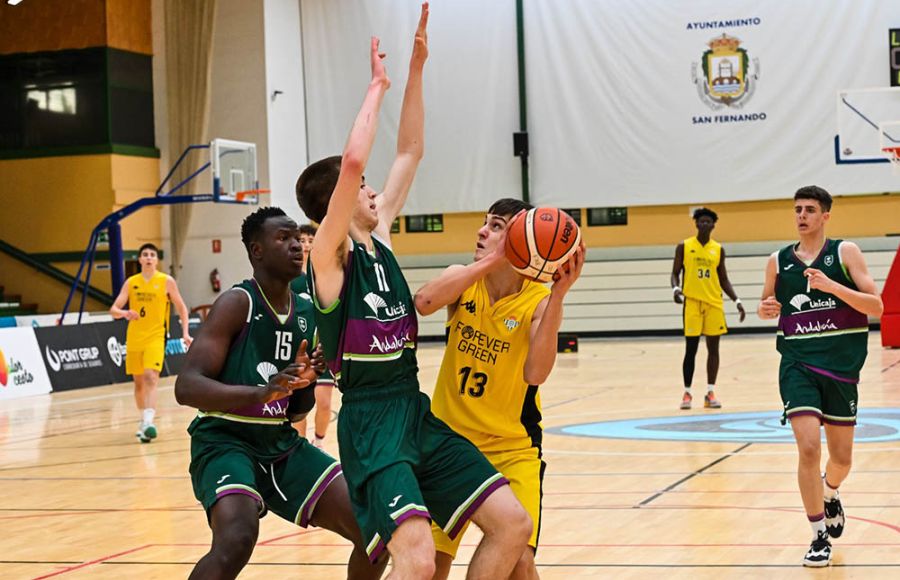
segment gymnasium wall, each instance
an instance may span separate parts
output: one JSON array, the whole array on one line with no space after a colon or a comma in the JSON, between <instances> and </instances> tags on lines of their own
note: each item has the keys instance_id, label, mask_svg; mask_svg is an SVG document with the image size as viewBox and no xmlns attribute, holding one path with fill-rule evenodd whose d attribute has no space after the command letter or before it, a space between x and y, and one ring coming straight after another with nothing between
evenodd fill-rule
<instances>
[{"instance_id":1,"label":"gymnasium wall","mask_svg":"<svg viewBox=\"0 0 900 580\"><path fill-rule=\"evenodd\" d=\"M589 226L582 207L582 234L587 247L649 246L675 244L696 232L691 216L692 210L702 204L678 205L640 206L628 208L628 225ZM793 192L786 192L785 200L706 204L720 215L713 237L725 243L791 239L796 237L791 198ZM900 194L871 196L843 196L835 199L828 231L828 236L844 238L874 237L900 235ZM394 247L399 254L431 254L435 255L472 252L477 232L484 220L484 212L470 213L444 214L444 231L439 233L400 233L393 236Z\"/></svg>"},{"instance_id":2,"label":"gymnasium wall","mask_svg":"<svg viewBox=\"0 0 900 580\"><path fill-rule=\"evenodd\" d=\"M260 187L273 190L262 198L264 204L277 205L301 223L308 221L300 211L294 196L294 182L307 162L303 77L300 30L300 9L298 0L266 0L262 2L247 2L240 0L218 0L213 46L211 111L209 129L210 138L225 138L256 143ZM240 227L244 217L258 208L250 205L198 204L194 208L188 239L184 253L184 267L176 276L182 293L190 306L212 303L217 296L210 288L209 273L217 268L224 289L252 274L240 236ZM155 102L161 118L167 108L165 80L165 41L161 7L163 0L154 0L154 52ZM165 119L157 118L156 137L158 143L167 143ZM162 151L161 166L167 170L173 152ZM200 191L211 191L209 175L200 178ZM163 218L164 247L169 243L168 218ZM222 253L212 253L212 239L221 240Z\"/></svg>"},{"instance_id":3,"label":"gymnasium wall","mask_svg":"<svg viewBox=\"0 0 900 580\"><path fill-rule=\"evenodd\" d=\"M120 110L110 110L111 115L106 121L106 142L80 147L32 147L18 151L6 149L0 152L0 178L3 206L0 216L0 238L41 260L71 274L75 273L92 229L106 215L134 200L152 194L158 184L159 165L155 149L121 147L115 140L119 130L115 115ZM42 0L14 6L0 3L0 55L14 56L27 53L41 52L52 58L61 52L102 47L117 49L124 59L136 54L138 59L151 55L150 0ZM69 288L0 253L0 283L8 294L21 294L25 302L38 302L40 312L60 312ZM123 244L126 250L135 250L144 241L160 241L160 211L149 208L122 222ZM110 291L109 263L98 262L90 283L106 292ZM114 84L118 71L128 72L129 63L123 63L123 69L106 69ZM106 310L105 306L88 299L87 309ZM78 101L77 107L97 106L92 102ZM117 149L129 154L116 154Z\"/></svg>"}]
</instances>

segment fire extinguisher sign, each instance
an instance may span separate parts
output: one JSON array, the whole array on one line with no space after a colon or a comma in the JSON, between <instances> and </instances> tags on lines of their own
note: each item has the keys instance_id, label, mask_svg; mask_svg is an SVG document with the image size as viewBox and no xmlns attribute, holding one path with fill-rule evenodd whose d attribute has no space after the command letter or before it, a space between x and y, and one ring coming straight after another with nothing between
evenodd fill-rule
<instances>
[{"instance_id":1,"label":"fire extinguisher sign","mask_svg":"<svg viewBox=\"0 0 900 580\"><path fill-rule=\"evenodd\" d=\"M221 240L219 239L213 239L212 242L212 253L221 253Z\"/></svg>"}]
</instances>

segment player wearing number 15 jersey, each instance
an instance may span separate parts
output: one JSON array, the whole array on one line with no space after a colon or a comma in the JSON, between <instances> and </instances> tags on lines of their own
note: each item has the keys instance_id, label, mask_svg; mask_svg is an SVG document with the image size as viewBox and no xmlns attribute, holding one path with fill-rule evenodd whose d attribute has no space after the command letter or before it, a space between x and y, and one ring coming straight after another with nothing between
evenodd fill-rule
<instances>
[{"instance_id":1,"label":"player wearing number 15 jersey","mask_svg":"<svg viewBox=\"0 0 900 580\"><path fill-rule=\"evenodd\" d=\"M514 493L535 522L529 543L516 565L511 578L537 577L534 562L540 528L540 505L545 465L541 457L541 417L539 385L547 379L555 361L558 331L561 323L563 298L580 274L584 257L583 247L570 258L569 267L549 289L516 273L504 256L506 226L516 214L531 207L520 200L502 199L492 205L478 234L474 262L466 266L457 265L447 268L439 277L422 287L416 295L416 307L420 314L429 315L445 305L448 310L448 341L433 398L433 410L436 416L474 443L508 480ZM437 578L446 578L461 541L462 533L452 540L440 529L433 525L437 557Z\"/></svg>"},{"instance_id":2,"label":"player wearing number 15 jersey","mask_svg":"<svg viewBox=\"0 0 900 580\"><path fill-rule=\"evenodd\" d=\"M723 290L736 304L742 323L745 318L745 311L728 278L725 266L725 252L721 245L710 237L718 218L715 212L706 208L698 208L693 215L698 234L683 241L676 248L671 277L675 304L684 304L683 313L684 333L686 340L686 349L683 365L684 392L680 409L690 409L692 400L691 387L700 335L705 335L708 355L707 364L708 387L704 402L707 408L720 408L721 404L715 396L715 386L719 365L719 337L727 332L722 297ZM678 283L683 271L683 285Z\"/></svg>"}]
</instances>

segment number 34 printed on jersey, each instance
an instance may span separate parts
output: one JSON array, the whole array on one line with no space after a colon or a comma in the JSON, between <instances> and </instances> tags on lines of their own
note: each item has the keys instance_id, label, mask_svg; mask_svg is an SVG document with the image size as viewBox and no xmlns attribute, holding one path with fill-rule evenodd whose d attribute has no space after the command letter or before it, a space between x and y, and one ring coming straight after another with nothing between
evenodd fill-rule
<instances>
[{"instance_id":1,"label":"number 34 printed on jersey","mask_svg":"<svg viewBox=\"0 0 900 580\"><path fill-rule=\"evenodd\" d=\"M706 278L710 278L710 269L699 268L697 271L697 277L700 279Z\"/></svg>"},{"instance_id":2,"label":"number 34 printed on jersey","mask_svg":"<svg viewBox=\"0 0 900 580\"><path fill-rule=\"evenodd\" d=\"M484 393L488 377L485 373L479 372L472 373L472 367L461 367L458 373L460 376L460 387L459 392L460 396L468 395L476 398L481 397Z\"/></svg>"}]
</instances>

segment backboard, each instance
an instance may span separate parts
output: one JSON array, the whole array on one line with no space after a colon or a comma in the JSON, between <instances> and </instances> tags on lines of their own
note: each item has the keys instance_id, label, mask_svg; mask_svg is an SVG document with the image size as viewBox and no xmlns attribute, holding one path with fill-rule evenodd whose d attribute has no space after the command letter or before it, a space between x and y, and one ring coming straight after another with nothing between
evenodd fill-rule
<instances>
[{"instance_id":1,"label":"backboard","mask_svg":"<svg viewBox=\"0 0 900 580\"><path fill-rule=\"evenodd\" d=\"M900 123L896 123L900 118L900 87L884 87L882 88L850 89L839 91L837 95L837 132L834 143L836 164L888 163L883 149L900 147Z\"/></svg>"},{"instance_id":2,"label":"backboard","mask_svg":"<svg viewBox=\"0 0 900 580\"><path fill-rule=\"evenodd\" d=\"M213 194L215 202L257 204L259 194L268 192L259 189L257 174L257 166L256 145L252 143L222 139L213 139L210 144L210 158L212 170L213 188Z\"/></svg>"}]
</instances>

